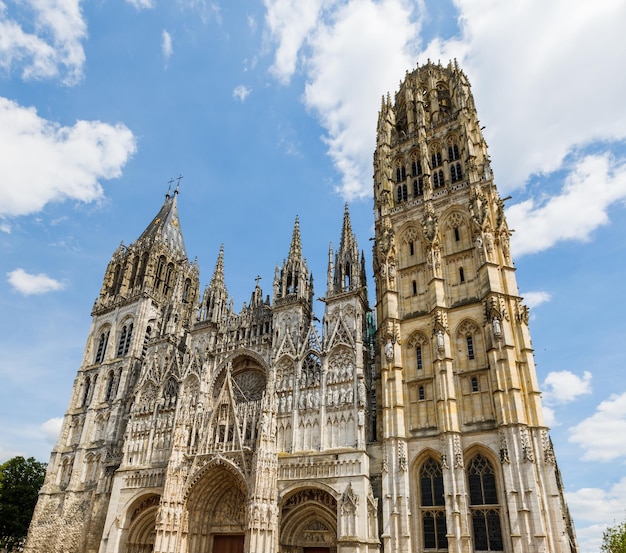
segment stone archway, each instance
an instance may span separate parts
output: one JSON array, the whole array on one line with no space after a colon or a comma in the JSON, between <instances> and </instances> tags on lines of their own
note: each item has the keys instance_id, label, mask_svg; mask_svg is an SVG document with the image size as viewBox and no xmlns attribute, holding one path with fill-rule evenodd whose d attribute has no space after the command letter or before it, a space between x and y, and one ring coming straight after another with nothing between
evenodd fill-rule
<instances>
[{"instance_id":1,"label":"stone archway","mask_svg":"<svg viewBox=\"0 0 626 553\"><path fill-rule=\"evenodd\" d=\"M221 463L210 467L189 492L186 504L188 516L187 553L243 553L245 532L247 527L246 518L247 490L243 479L236 469L227 463Z\"/></svg>"},{"instance_id":2,"label":"stone archway","mask_svg":"<svg viewBox=\"0 0 626 553\"><path fill-rule=\"evenodd\" d=\"M284 501L281 511L281 523L279 543L279 553L337 553L337 502L331 494L323 490L317 489L305 489L292 494Z\"/></svg>"},{"instance_id":3,"label":"stone archway","mask_svg":"<svg viewBox=\"0 0 626 553\"><path fill-rule=\"evenodd\" d=\"M154 545L156 533L156 518L160 500L160 496L156 495L152 495L135 504L130 517L130 522L126 549L126 553L151 553L154 549Z\"/></svg>"}]
</instances>

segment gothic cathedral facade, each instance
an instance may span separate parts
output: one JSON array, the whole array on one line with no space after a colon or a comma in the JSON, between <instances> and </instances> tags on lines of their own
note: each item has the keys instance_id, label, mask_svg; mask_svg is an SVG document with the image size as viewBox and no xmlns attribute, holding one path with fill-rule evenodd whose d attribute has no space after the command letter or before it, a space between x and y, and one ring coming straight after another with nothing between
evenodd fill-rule
<instances>
[{"instance_id":1,"label":"gothic cathedral facade","mask_svg":"<svg viewBox=\"0 0 626 553\"><path fill-rule=\"evenodd\" d=\"M159 213L135 242L114 252L92 312L92 325L58 441L53 450L25 548L26 553L393 553L438 552L575 553L578 549L548 431L544 423L528 325L528 311L518 294L503 204L495 185L468 80L455 63L444 66L428 63L407 74L394 98L384 97L379 115L374 160L374 248L375 312L369 308L364 255L359 251L346 205L338 250L330 249L323 318L318 327L313 311L313 283L302 250L297 218L287 259L276 268L271 295L265 295L257 281L248 304L235 313L225 285L223 248L219 253L211 281L201 294L198 265L188 260L177 212L177 193L168 194Z\"/></svg>"}]
</instances>

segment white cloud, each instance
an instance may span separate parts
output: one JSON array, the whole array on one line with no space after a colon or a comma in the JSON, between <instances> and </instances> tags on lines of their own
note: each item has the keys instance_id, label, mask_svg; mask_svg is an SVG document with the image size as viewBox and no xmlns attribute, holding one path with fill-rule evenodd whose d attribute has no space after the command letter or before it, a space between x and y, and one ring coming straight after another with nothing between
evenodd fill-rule
<instances>
[{"instance_id":1,"label":"white cloud","mask_svg":"<svg viewBox=\"0 0 626 553\"><path fill-rule=\"evenodd\" d=\"M545 425L551 428L561 425L557 422L555 411L551 407L547 406L544 401L544 403L542 406L542 410L543 412Z\"/></svg>"},{"instance_id":2,"label":"white cloud","mask_svg":"<svg viewBox=\"0 0 626 553\"><path fill-rule=\"evenodd\" d=\"M5 222L0 222L0 232L3 232L7 234L10 234L12 230L11 225Z\"/></svg>"},{"instance_id":3,"label":"white cloud","mask_svg":"<svg viewBox=\"0 0 626 553\"><path fill-rule=\"evenodd\" d=\"M152 8L156 5L155 4L153 0L126 0L126 1L137 9L139 10L142 9L148 9Z\"/></svg>"},{"instance_id":4,"label":"white cloud","mask_svg":"<svg viewBox=\"0 0 626 553\"><path fill-rule=\"evenodd\" d=\"M521 230L512 236L512 248L516 257L526 254L546 250L558 242L566 240L588 241L594 229L609 222L607 210L611 204L626 198L626 163L619 164L609 154L589 155L578 161L566 178L562 189L557 195L528 200L511 206L505 211L510 228Z\"/></svg>"},{"instance_id":5,"label":"white cloud","mask_svg":"<svg viewBox=\"0 0 626 553\"><path fill-rule=\"evenodd\" d=\"M582 553L597 553L600 549L603 532L607 525L607 520L610 524L623 520L626 509L626 476L606 491L600 488L582 488L573 492L566 493L566 499L572 515L576 523L576 531ZM584 520L587 525L581 524Z\"/></svg>"},{"instance_id":6,"label":"white cloud","mask_svg":"<svg viewBox=\"0 0 626 553\"><path fill-rule=\"evenodd\" d=\"M62 426L63 418L59 417L55 417L48 420L41 424L40 429L42 431L47 442L51 444L55 444L59 436Z\"/></svg>"},{"instance_id":7,"label":"white cloud","mask_svg":"<svg viewBox=\"0 0 626 553\"><path fill-rule=\"evenodd\" d=\"M580 445L585 451L582 460L607 462L622 457L626 457L626 392L619 395L614 395L599 404L595 413L570 429L569 441Z\"/></svg>"},{"instance_id":8,"label":"white cloud","mask_svg":"<svg viewBox=\"0 0 626 553\"><path fill-rule=\"evenodd\" d=\"M264 0L266 11L266 22L272 38L277 44L274 62L272 66L272 72L282 83L288 83L295 70L299 52L303 44L318 22L324 0Z\"/></svg>"},{"instance_id":9,"label":"white cloud","mask_svg":"<svg viewBox=\"0 0 626 553\"><path fill-rule=\"evenodd\" d=\"M243 85L238 85L233 91L233 97L238 100L242 102L244 102L249 94L250 94L252 90Z\"/></svg>"},{"instance_id":10,"label":"white cloud","mask_svg":"<svg viewBox=\"0 0 626 553\"><path fill-rule=\"evenodd\" d=\"M568 370L549 372L543 383L544 392L543 393L544 400L549 404L559 404L570 403L582 395L586 395L591 393L591 386L592 374L588 371L584 372L582 378Z\"/></svg>"},{"instance_id":11,"label":"white cloud","mask_svg":"<svg viewBox=\"0 0 626 553\"><path fill-rule=\"evenodd\" d=\"M551 296L548 292L542 291L531 291L520 294L524 299L525 304L531 309L535 308L551 300Z\"/></svg>"},{"instance_id":12,"label":"white cloud","mask_svg":"<svg viewBox=\"0 0 626 553\"><path fill-rule=\"evenodd\" d=\"M512 5L491 0L455 0L461 31L453 40L434 39L418 57L419 31L425 3L399 0L316 0L308 3L294 0L265 0L267 29L275 47L272 71L281 82L287 82L299 66L306 72L307 86L304 100L326 129L329 154L343 177L341 192L346 198L371 195L371 157L374 145L371 134L382 93L394 90L405 71L420 61L457 58L472 82L481 121L487 126L486 134L499 188L505 192L523 186L531 175L547 175L562 168L567 155L575 164L582 148L599 140L608 143L626 138L626 110L621 108L626 91L626 73L615 70L626 56L626 42L622 38L626 4L620 0L600 0L595 4L534 0ZM517 225L534 225L538 228L531 239L525 227L513 240L517 255L546 248L563 239L584 240L600 224L607 208L616 198L597 198L591 213L580 219L579 188L571 195L566 188L552 205L548 196L509 209ZM575 181L588 168L586 184L603 184L602 167L589 167L591 158L578 162L571 178ZM552 217L555 224L542 237L539 217L528 219L543 207L542 215ZM565 222L561 218L566 203L575 202L578 211ZM598 101L598 82L602 83L602 102ZM580 230L574 230L574 222L584 222Z\"/></svg>"},{"instance_id":13,"label":"white cloud","mask_svg":"<svg viewBox=\"0 0 626 553\"><path fill-rule=\"evenodd\" d=\"M80 8L80 0L26 0L19 5L19 9L30 12L21 17L21 21L32 21L32 32L26 31L18 21L9 17L6 4L0 0L0 66L7 72L14 68L20 68L23 79L43 79L61 77L67 85L75 84L81 79L85 56L81 41L87 37L87 27Z\"/></svg>"},{"instance_id":14,"label":"white cloud","mask_svg":"<svg viewBox=\"0 0 626 553\"><path fill-rule=\"evenodd\" d=\"M161 44L163 57L164 58L166 66L173 52L172 45L172 39L170 33L166 30L162 30L162 42Z\"/></svg>"},{"instance_id":15,"label":"white cloud","mask_svg":"<svg viewBox=\"0 0 626 553\"><path fill-rule=\"evenodd\" d=\"M311 54L307 64L308 77L305 92L305 104L317 114L328 134L325 140L329 148L329 155L343 176L340 192L347 200L371 195L371 161L376 139L370 131L376 126L376 118L382 95L402 77L406 69L413 65L412 41L417 32L417 26L411 23L410 11L401 0L384 0L378 3L369 0L349 2L336 10L329 22L319 25L310 40Z\"/></svg>"},{"instance_id":16,"label":"white cloud","mask_svg":"<svg viewBox=\"0 0 626 553\"><path fill-rule=\"evenodd\" d=\"M626 4L620 0L600 0L592 4L565 0L529 0L512 7L508 4L491 0L455 0L460 13L461 40L431 45L427 50L433 59L447 59L448 54L456 54L471 79L480 117L487 127L487 137L500 188L506 190L521 186L532 173L550 173L560 167L566 155L576 147L598 140L616 140L626 136L626 110L616 108L626 94L626 76L615 70L626 56L626 42L620 39L623 33L622 23L626 18ZM602 102L598 102L598 82L602 82Z\"/></svg>"},{"instance_id":17,"label":"white cloud","mask_svg":"<svg viewBox=\"0 0 626 553\"><path fill-rule=\"evenodd\" d=\"M14 289L24 295L33 295L42 294L63 289L65 284L54 279L43 273L37 274L32 274L28 273L21 268L19 268L7 273L8 281Z\"/></svg>"},{"instance_id":18,"label":"white cloud","mask_svg":"<svg viewBox=\"0 0 626 553\"><path fill-rule=\"evenodd\" d=\"M102 198L103 193L98 179L110 179L120 176L122 168L136 149L135 139L131 131L122 124L112 125L98 121L78 121L71 127L64 127L39 117L35 109L23 107L5 98L0 97L0 150L4 153L0 158L0 190L3 200L0 204L0 217L25 215L39 211L49 202L70 199L89 202Z\"/></svg>"}]
</instances>

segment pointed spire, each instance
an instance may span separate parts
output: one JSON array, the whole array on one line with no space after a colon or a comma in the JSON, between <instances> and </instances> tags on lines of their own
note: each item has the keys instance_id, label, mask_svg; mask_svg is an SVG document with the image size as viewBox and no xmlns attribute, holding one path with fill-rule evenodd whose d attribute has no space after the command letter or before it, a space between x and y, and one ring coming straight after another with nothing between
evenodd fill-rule
<instances>
[{"instance_id":1,"label":"pointed spire","mask_svg":"<svg viewBox=\"0 0 626 553\"><path fill-rule=\"evenodd\" d=\"M299 220L298 216L296 216L290 249L288 259L288 263L289 261L300 260L302 257L302 250L300 234Z\"/></svg>"},{"instance_id":2,"label":"pointed spire","mask_svg":"<svg viewBox=\"0 0 626 553\"><path fill-rule=\"evenodd\" d=\"M227 310L228 298L228 294L224 277L224 247L222 243L218 256L213 274L210 283L205 290L202 301L200 315L200 320L207 320L213 322L217 322L221 320Z\"/></svg>"},{"instance_id":3,"label":"pointed spire","mask_svg":"<svg viewBox=\"0 0 626 553\"><path fill-rule=\"evenodd\" d=\"M177 205L177 193L171 196L168 189L164 203L159 212L140 236L138 242L145 242L157 240L167 244L178 255L182 257L187 257L186 251L179 220Z\"/></svg>"},{"instance_id":4,"label":"pointed spire","mask_svg":"<svg viewBox=\"0 0 626 553\"><path fill-rule=\"evenodd\" d=\"M340 245L335 255L335 261L333 269L333 277L332 282L329 280L327 295L336 294L358 289L362 287L364 279L362 274L363 270L361 259L360 259L355 235L352 231L348 205L346 202L344 213Z\"/></svg>"},{"instance_id":5,"label":"pointed spire","mask_svg":"<svg viewBox=\"0 0 626 553\"><path fill-rule=\"evenodd\" d=\"M351 223L349 213L348 204L346 201L344 213L341 242L340 243L340 251L348 247L352 242L354 238L351 227Z\"/></svg>"},{"instance_id":6,"label":"pointed spire","mask_svg":"<svg viewBox=\"0 0 626 553\"><path fill-rule=\"evenodd\" d=\"M225 245L221 244L220 249L213 274L210 283L210 288L225 288L224 269L224 246Z\"/></svg>"}]
</instances>

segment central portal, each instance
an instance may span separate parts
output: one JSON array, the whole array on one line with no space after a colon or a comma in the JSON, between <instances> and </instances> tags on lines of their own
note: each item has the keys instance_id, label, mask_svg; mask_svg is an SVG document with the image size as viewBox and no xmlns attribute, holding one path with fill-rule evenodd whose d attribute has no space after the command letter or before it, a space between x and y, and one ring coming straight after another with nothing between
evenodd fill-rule
<instances>
[{"instance_id":1,"label":"central portal","mask_svg":"<svg viewBox=\"0 0 626 553\"><path fill-rule=\"evenodd\" d=\"M216 534L213 539L213 544L212 553L243 553L244 547L244 534Z\"/></svg>"}]
</instances>

